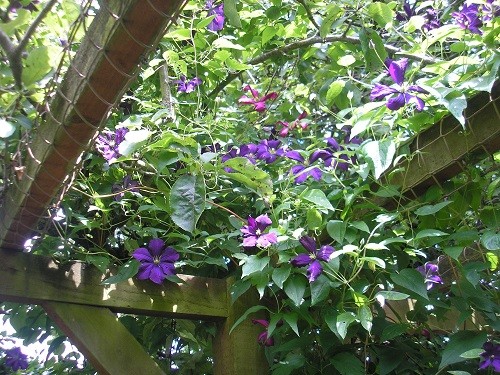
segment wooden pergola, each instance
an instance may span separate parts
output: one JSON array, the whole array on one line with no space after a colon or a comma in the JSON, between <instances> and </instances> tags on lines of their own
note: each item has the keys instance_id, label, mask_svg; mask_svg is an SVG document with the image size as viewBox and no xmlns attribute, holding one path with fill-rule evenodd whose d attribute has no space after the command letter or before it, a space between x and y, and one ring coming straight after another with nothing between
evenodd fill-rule
<instances>
[{"instance_id":1,"label":"wooden pergola","mask_svg":"<svg viewBox=\"0 0 500 375\"><path fill-rule=\"evenodd\" d=\"M38 222L73 172L80 156L89 147L104 124L110 111L119 101L136 75L143 58L155 47L166 29L173 21L184 4L184 0L110 0L105 2L89 28L83 41L52 101L45 120L37 130L30 144L23 177L9 187L0 210L0 300L42 305L47 313L101 374L163 374L156 363L114 315L118 312L217 322L218 331L214 343L214 374L268 374L267 361L256 339L261 329L248 321L242 323L229 334L234 322L250 307L258 304L258 297L248 292L231 305L229 293L230 280L180 275L184 283L169 283L159 286L133 279L118 284L102 285L103 276L98 270L80 263L59 266L49 258L22 253L25 241L32 236ZM450 177L459 172L461 160L472 153L496 152L500 146L499 107L499 90L497 84L492 96L482 95L470 101L466 116L468 120L465 132L457 121L449 117L420 135L412 147L426 151L404 165L406 174L391 173L391 182L403 186L403 191L417 196L432 184ZM451 152L443 156L443 144Z\"/></svg>"}]
</instances>

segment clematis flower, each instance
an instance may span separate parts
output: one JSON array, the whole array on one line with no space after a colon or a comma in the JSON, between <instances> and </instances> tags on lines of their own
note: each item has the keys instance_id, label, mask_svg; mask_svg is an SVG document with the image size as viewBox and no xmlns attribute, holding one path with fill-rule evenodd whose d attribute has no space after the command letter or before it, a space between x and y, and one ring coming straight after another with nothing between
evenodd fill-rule
<instances>
[{"instance_id":1,"label":"clematis flower","mask_svg":"<svg viewBox=\"0 0 500 375\"><path fill-rule=\"evenodd\" d=\"M438 15L438 11L431 7L429 7L416 11L416 2L412 7L406 0L403 5L403 12L398 12L395 18L399 21L408 21L411 17L419 15L423 17L426 21L422 27L423 29L427 31L438 28L441 26Z\"/></svg>"},{"instance_id":2,"label":"clematis flower","mask_svg":"<svg viewBox=\"0 0 500 375\"><path fill-rule=\"evenodd\" d=\"M243 105L253 105L255 110L260 113L266 111L266 100L272 100L276 99L278 95L276 92L272 92L264 96L259 98L259 94L257 90L252 89L250 85L246 85L243 89L244 92L249 91L253 97L246 96L242 96L237 102Z\"/></svg>"},{"instance_id":3,"label":"clematis flower","mask_svg":"<svg viewBox=\"0 0 500 375\"><path fill-rule=\"evenodd\" d=\"M320 261L328 262L335 250L332 246L325 245L318 249L316 241L312 238L308 236L303 236L299 241L308 252L309 253L303 253L298 255L291 260L291 264L296 267L308 266L307 270L307 274L309 282L314 282L321 273L322 273L323 269Z\"/></svg>"},{"instance_id":4,"label":"clematis flower","mask_svg":"<svg viewBox=\"0 0 500 375\"><path fill-rule=\"evenodd\" d=\"M180 80L173 81L179 86L177 86L178 92L189 93L194 91L196 87L200 85L202 82L201 78L195 77L188 81L186 81L186 77L182 74Z\"/></svg>"},{"instance_id":5,"label":"clematis flower","mask_svg":"<svg viewBox=\"0 0 500 375\"><path fill-rule=\"evenodd\" d=\"M281 137L286 137L290 131L298 127L299 127L303 130L307 129L308 124L305 122L300 121L303 120L309 114L305 111L303 111L298 117L297 119L289 123L289 122L282 121L278 121L279 124L282 125L282 129L278 132Z\"/></svg>"},{"instance_id":6,"label":"clematis flower","mask_svg":"<svg viewBox=\"0 0 500 375\"><path fill-rule=\"evenodd\" d=\"M5 350L6 355L5 358L5 366L10 367L14 372L20 369L25 370L28 368L28 363L27 356L23 353L19 347L15 347L10 349Z\"/></svg>"},{"instance_id":7,"label":"clematis flower","mask_svg":"<svg viewBox=\"0 0 500 375\"><path fill-rule=\"evenodd\" d=\"M255 324L259 324L266 328L266 330L259 334L259 335L257 339L258 343L263 346L273 346L274 344L274 340L272 337L268 337L268 333L267 329L269 325L269 321L262 319L252 319L252 323Z\"/></svg>"},{"instance_id":8,"label":"clematis flower","mask_svg":"<svg viewBox=\"0 0 500 375\"><path fill-rule=\"evenodd\" d=\"M320 181L322 177L322 172L319 168L315 167L309 167L305 165L300 164L294 166L290 169L290 173L295 176L294 181L297 184L303 183L305 181L310 177L317 181Z\"/></svg>"},{"instance_id":9,"label":"clematis flower","mask_svg":"<svg viewBox=\"0 0 500 375\"><path fill-rule=\"evenodd\" d=\"M372 90L370 96L371 101L380 100L388 96L392 96L388 100L386 106L392 110L397 110L407 104L415 104L418 111L422 111L425 105L422 99L410 93L411 92L424 93L429 93L418 85L408 85L404 84L404 77L408 63L408 58L403 58L397 62L390 59L386 59L385 63L388 69L390 75L395 84L396 85L390 86L380 84L376 84Z\"/></svg>"},{"instance_id":10,"label":"clematis flower","mask_svg":"<svg viewBox=\"0 0 500 375\"><path fill-rule=\"evenodd\" d=\"M165 246L165 242L161 239L151 239L147 248L138 248L133 252L132 256L141 263L137 276L138 279L143 280L149 279L156 284L161 284L167 276L175 275L175 269L174 262L179 259L179 253L174 248Z\"/></svg>"},{"instance_id":11,"label":"clematis flower","mask_svg":"<svg viewBox=\"0 0 500 375\"><path fill-rule=\"evenodd\" d=\"M472 33L481 35L482 31L478 28L483 25L478 13L479 13L479 4L469 4L471 5L463 4L458 12L453 12L452 16L457 24L463 29L468 30Z\"/></svg>"},{"instance_id":12,"label":"clematis flower","mask_svg":"<svg viewBox=\"0 0 500 375\"><path fill-rule=\"evenodd\" d=\"M213 0L208 0L206 3L205 7L208 11L208 16L216 15L212 22L206 27L210 30L216 32L216 31L220 31L224 26L225 17L224 14L224 4L219 4L221 5L215 6L213 4Z\"/></svg>"},{"instance_id":13,"label":"clematis flower","mask_svg":"<svg viewBox=\"0 0 500 375\"><path fill-rule=\"evenodd\" d=\"M104 158L108 162L121 156L118 150L119 145L125 140L125 136L128 132L128 128L123 127L117 129L113 132L109 131L104 131L97 137L96 142L96 149L101 153Z\"/></svg>"},{"instance_id":14,"label":"clematis flower","mask_svg":"<svg viewBox=\"0 0 500 375\"><path fill-rule=\"evenodd\" d=\"M126 191L134 192L138 192L139 182L135 181L131 179L133 178L128 175L126 176L125 176L121 184L114 184L112 187L112 193L117 194L113 197L116 201L120 201L124 196Z\"/></svg>"},{"instance_id":15,"label":"clematis flower","mask_svg":"<svg viewBox=\"0 0 500 375\"><path fill-rule=\"evenodd\" d=\"M443 284L443 282L438 272L438 266L432 263L428 262L425 263L425 264L416 268L425 278L426 286L427 286L427 290L429 290L436 284Z\"/></svg>"},{"instance_id":16,"label":"clematis flower","mask_svg":"<svg viewBox=\"0 0 500 375\"><path fill-rule=\"evenodd\" d=\"M247 248L251 248L257 246L261 248L267 248L273 244L277 243L277 234L272 232L268 233L264 233L267 227L271 225L272 223L271 219L266 215L261 215L254 219L250 215L248 219L248 224L243 226L240 230L243 235L243 247Z\"/></svg>"},{"instance_id":17,"label":"clematis flower","mask_svg":"<svg viewBox=\"0 0 500 375\"><path fill-rule=\"evenodd\" d=\"M483 19L485 21L489 21L496 17L500 17L500 6L498 3L494 4L494 0L487 0L485 4L482 5Z\"/></svg>"},{"instance_id":18,"label":"clematis flower","mask_svg":"<svg viewBox=\"0 0 500 375\"><path fill-rule=\"evenodd\" d=\"M285 156L285 149L281 145L281 141L269 139L270 140L263 140L257 145L257 149L256 154L257 159L264 160L268 164L270 164L277 160L279 156Z\"/></svg>"},{"instance_id":19,"label":"clematis flower","mask_svg":"<svg viewBox=\"0 0 500 375\"><path fill-rule=\"evenodd\" d=\"M496 373L500 372L500 345L492 342L485 342L483 345L484 352L479 355L483 358L478 369L483 370L489 367L493 368Z\"/></svg>"}]
</instances>

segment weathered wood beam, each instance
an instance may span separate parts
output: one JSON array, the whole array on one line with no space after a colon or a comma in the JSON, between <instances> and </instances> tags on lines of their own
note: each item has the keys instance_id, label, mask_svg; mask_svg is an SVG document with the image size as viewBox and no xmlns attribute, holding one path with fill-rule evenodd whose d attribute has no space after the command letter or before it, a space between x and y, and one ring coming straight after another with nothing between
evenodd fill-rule
<instances>
[{"instance_id":1,"label":"weathered wood beam","mask_svg":"<svg viewBox=\"0 0 500 375\"><path fill-rule=\"evenodd\" d=\"M165 374L134 337L109 309L98 307L52 302L46 302L41 304L49 316L91 363L100 375L146 374L151 375L160 375Z\"/></svg>"},{"instance_id":2,"label":"weathered wood beam","mask_svg":"<svg viewBox=\"0 0 500 375\"><path fill-rule=\"evenodd\" d=\"M38 221L44 214L47 207L55 198L70 173L78 163L78 159L94 138L98 129L102 126L113 106L118 102L136 74L144 56L156 46L166 27L171 24L185 0L110 0L100 2L100 10L88 30L73 60L48 109L45 120L36 131L26 154L23 177L10 186L0 209L0 246L4 248L22 249L25 242L32 234Z\"/></svg>"},{"instance_id":3,"label":"weathered wood beam","mask_svg":"<svg viewBox=\"0 0 500 375\"><path fill-rule=\"evenodd\" d=\"M31 304L40 304L46 302L59 302L104 307L116 312L205 320L222 320L228 316L228 305L226 281L221 279L179 275L184 282L179 284L167 282L160 287L148 281L142 281L134 279L111 285L100 285L105 277L95 268L82 263L58 264L47 257L0 249L0 301L8 301Z\"/></svg>"},{"instance_id":4,"label":"weathered wood beam","mask_svg":"<svg viewBox=\"0 0 500 375\"><path fill-rule=\"evenodd\" d=\"M500 82L494 85L491 95L484 92L479 94L468 100L467 108L465 112L466 124L465 130L454 117L450 115L417 136L410 146L411 153L413 157L402 162L386 174L383 181L401 187L403 194L408 198L413 199L423 194L430 186L443 183L464 170L463 159L470 158L477 160L500 150ZM386 200L384 205L389 206L394 202Z\"/></svg>"},{"instance_id":5,"label":"weathered wood beam","mask_svg":"<svg viewBox=\"0 0 500 375\"><path fill-rule=\"evenodd\" d=\"M241 323L230 333L229 333L235 322L251 307L260 304L256 290L250 290L236 300L229 308L229 313L227 319L219 323L217 334L213 342L214 368L214 375L252 375L269 374L269 367L263 348L257 343L258 335L266 329L258 324L252 324L250 317ZM227 289L229 294L230 287L234 280L230 278L227 281L228 285ZM228 294L228 302L230 298Z\"/></svg>"}]
</instances>

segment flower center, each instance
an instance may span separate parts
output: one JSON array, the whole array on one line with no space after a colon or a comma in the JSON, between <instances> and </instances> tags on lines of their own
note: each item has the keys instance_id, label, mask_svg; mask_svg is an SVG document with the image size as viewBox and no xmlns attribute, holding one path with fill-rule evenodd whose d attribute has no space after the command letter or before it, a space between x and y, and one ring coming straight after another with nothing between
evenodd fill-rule
<instances>
[{"instance_id":1,"label":"flower center","mask_svg":"<svg viewBox=\"0 0 500 375\"><path fill-rule=\"evenodd\" d=\"M260 236L262 233L261 229L257 229L255 233L257 236Z\"/></svg>"},{"instance_id":2,"label":"flower center","mask_svg":"<svg viewBox=\"0 0 500 375\"><path fill-rule=\"evenodd\" d=\"M154 256L153 258L153 262L155 265L159 265L161 263L160 258L159 256Z\"/></svg>"}]
</instances>

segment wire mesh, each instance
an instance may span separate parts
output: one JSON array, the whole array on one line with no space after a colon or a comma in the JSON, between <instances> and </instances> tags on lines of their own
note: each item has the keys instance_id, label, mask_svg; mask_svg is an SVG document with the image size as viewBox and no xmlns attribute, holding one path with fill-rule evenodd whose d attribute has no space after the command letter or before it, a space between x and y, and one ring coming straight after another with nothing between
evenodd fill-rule
<instances>
[{"instance_id":1,"label":"wire mesh","mask_svg":"<svg viewBox=\"0 0 500 375\"><path fill-rule=\"evenodd\" d=\"M25 241L31 238L40 219L50 217L47 208L58 203L81 166L82 156L93 144L111 111L115 107L138 73L141 62L154 49L167 28L171 26L183 4L182 0L170 2L155 0L140 1L136 0L118 0L93 2L89 0L82 4L80 16L70 30L67 48L53 79L47 87L44 105L44 114L37 118L38 125L25 145L25 158L21 178L13 177L4 197L0 211L0 245L5 248L23 249ZM84 28L84 36L78 49L74 49L79 28ZM94 9L98 9L91 24L86 22Z\"/></svg>"}]
</instances>

